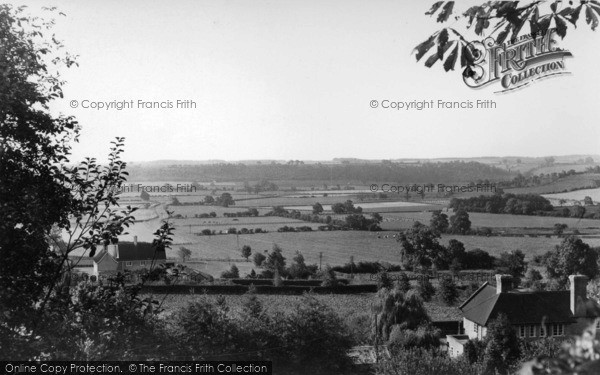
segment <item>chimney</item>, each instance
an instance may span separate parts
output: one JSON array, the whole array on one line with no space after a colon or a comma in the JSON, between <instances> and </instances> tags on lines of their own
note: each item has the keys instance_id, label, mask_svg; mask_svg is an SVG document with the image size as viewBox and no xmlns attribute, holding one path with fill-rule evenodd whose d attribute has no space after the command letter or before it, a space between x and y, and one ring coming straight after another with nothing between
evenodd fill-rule
<instances>
[{"instance_id":1,"label":"chimney","mask_svg":"<svg viewBox=\"0 0 600 375\"><path fill-rule=\"evenodd\" d=\"M512 288L512 279L511 275L495 274L496 280L496 293L498 294L505 293L511 290Z\"/></svg>"},{"instance_id":2,"label":"chimney","mask_svg":"<svg viewBox=\"0 0 600 375\"><path fill-rule=\"evenodd\" d=\"M587 286L588 281L588 277L581 275L569 275L570 287L570 308L572 312L575 317L581 317L586 315Z\"/></svg>"},{"instance_id":3,"label":"chimney","mask_svg":"<svg viewBox=\"0 0 600 375\"><path fill-rule=\"evenodd\" d=\"M137 239L137 235L134 235L133 240L134 246L137 246L138 242Z\"/></svg>"}]
</instances>

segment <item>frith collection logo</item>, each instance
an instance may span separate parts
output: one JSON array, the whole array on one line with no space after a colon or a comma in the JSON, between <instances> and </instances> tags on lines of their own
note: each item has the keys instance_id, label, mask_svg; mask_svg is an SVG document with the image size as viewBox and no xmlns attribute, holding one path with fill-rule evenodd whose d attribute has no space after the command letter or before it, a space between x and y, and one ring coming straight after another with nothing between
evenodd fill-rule
<instances>
[{"instance_id":1,"label":"frith collection logo","mask_svg":"<svg viewBox=\"0 0 600 375\"><path fill-rule=\"evenodd\" d=\"M573 56L568 50L560 49L554 37L556 33L556 29L549 29L545 34L534 37L530 34L521 36L512 41L499 44L490 36L482 41L472 42L469 47L475 60L473 65L466 68L463 75L465 84L470 87L476 89L496 83L500 83L501 89L498 93L510 91L524 87L538 80L570 73L566 69L565 58Z\"/></svg>"}]
</instances>

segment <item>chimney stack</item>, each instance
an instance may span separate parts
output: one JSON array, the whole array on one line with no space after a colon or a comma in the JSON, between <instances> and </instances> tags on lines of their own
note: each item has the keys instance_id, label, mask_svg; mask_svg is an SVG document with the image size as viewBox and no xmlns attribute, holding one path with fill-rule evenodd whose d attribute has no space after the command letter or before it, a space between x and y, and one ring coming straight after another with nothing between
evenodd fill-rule
<instances>
[{"instance_id":1,"label":"chimney stack","mask_svg":"<svg viewBox=\"0 0 600 375\"><path fill-rule=\"evenodd\" d=\"M136 234L133 238L134 247L135 245L136 247L138 243L137 239L137 235Z\"/></svg>"},{"instance_id":2,"label":"chimney stack","mask_svg":"<svg viewBox=\"0 0 600 375\"><path fill-rule=\"evenodd\" d=\"M570 287L570 308L572 312L575 317L581 317L586 315L587 286L588 281L588 277L581 275L569 275Z\"/></svg>"},{"instance_id":3,"label":"chimney stack","mask_svg":"<svg viewBox=\"0 0 600 375\"><path fill-rule=\"evenodd\" d=\"M497 274L495 275L496 279L496 293L498 294L505 293L511 290L512 288L512 276L510 275Z\"/></svg>"}]
</instances>

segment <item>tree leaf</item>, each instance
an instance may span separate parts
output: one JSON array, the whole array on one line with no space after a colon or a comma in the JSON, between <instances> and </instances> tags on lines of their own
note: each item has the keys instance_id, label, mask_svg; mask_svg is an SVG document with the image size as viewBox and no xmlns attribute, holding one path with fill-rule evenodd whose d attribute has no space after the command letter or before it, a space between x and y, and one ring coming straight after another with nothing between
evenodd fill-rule
<instances>
[{"instance_id":1,"label":"tree leaf","mask_svg":"<svg viewBox=\"0 0 600 375\"><path fill-rule=\"evenodd\" d=\"M509 23L508 23L504 29L499 33L496 39L496 42L498 45L503 44L511 30L513 25Z\"/></svg>"},{"instance_id":2,"label":"tree leaf","mask_svg":"<svg viewBox=\"0 0 600 375\"><path fill-rule=\"evenodd\" d=\"M438 45L437 52L438 57L440 60L443 59L443 54L445 50L446 45L448 42L448 31L446 28L442 30L438 36L437 41Z\"/></svg>"},{"instance_id":3,"label":"tree leaf","mask_svg":"<svg viewBox=\"0 0 600 375\"><path fill-rule=\"evenodd\" d=\"M426 59L425 66L429 68L435 64L438 60L442 60L439 57L438 53L434 53L436 54L432 54L427 60ZM442 51L442 57L452 45L454 43L446 43L446 44L443 50Z\"/></svg>"},{"instance_id":4,"label":"tree leaf","mask_svg":"<svg viewBox=\"0 0 600 375\"><path fill-rule=\"evenodd\" d=\"M425 13L425 15L432 15L441 7L444 2L445 1L439 1L435 3L434 3L430 9L430 10Z\"/></svg>"},{"instance_id":5,"label":"tree leaf","mask_svg":"<svg viewBox=\"0 0 600 375\"><path fill-rule=\"evenodd\" d=\"M446 72L450 70L454 70L454 67L456 63L458 54L458 44L456 43L451 43L455 45L455 46L443 65Z\"/></svg>"},{"instance_id":6,"label":"tree leaf","mask_svg":"<svg viewBox=\"0 0 600 375\"><path fill-rule=\"evenodd\" d=\"M416 60L418 61L433 47L435 39L437 35L437 33L432 35L427 39L427 40L418 45L415 49L417 51L416 56Z\"/></svg>"},{"instance_id":7,"label":"tree leaf","mask_svg":"<svg viewBox=\"0 0 600 375\"><path fill-rule=\"evenodd\" d=\"M567 31L567 25L565 21L559 16L555 16L556 29L557 35L559 35L563 40L566 35Z\"/></svg>"},{"instance_id":8,"label":"tree leaf","mask_svg":"<svg viewBox=\"0 0 600 375\"><path fill-rule=\"evenodd\" d=\"M572 24L576 27L576 24L580 15L581 9L582 9L582 5L579 5L577 8L573 9L569 12L564 15L565 19L566 19Z\"/></svg>"},{"instance_id":9,"label":"tree leaf","mask_svg":"<svg viewBox=\"0 0 600 375\"><path fill-rule=\"evenodd\" d=\"M590 6L588 6L590 5L586 6L586 21L588 25L591 25L591 29L595 31L595 30L599 23L598 18Z\"/></svg>"},{"instance_id":10,"label":"tree leaf","mask_svg":"<svg viewBox=\"0 0 600 375\"><path fill-rule=\"evenodd\" d=\"M454 5L454 1L448 1L444 6L442 10L438 16L437 21L441 23L447 21L449 17L452 13Z\"/></svg>"}]
</instances>

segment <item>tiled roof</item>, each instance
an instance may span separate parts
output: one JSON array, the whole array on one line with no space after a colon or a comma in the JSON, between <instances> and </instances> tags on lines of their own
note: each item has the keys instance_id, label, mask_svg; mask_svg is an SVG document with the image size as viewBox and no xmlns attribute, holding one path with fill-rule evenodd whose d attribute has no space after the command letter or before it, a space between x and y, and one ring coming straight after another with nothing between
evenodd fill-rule
<instances>
[{"instance_id":1,"label":"tiled roof","mask_svg":"<svg viewBox=\"0 0 600 375\"><path fill-rule=\"evenodd\" d=\"M133 242L118 242L118 260L121 261L153 260L166 260L166 254L164 248L156 248L150 243L142 242L138 242L136 246Z\"/></svg>"},{"instance_id":2,"label":"tiled roof","mask_svg":"<svg viewBox=\"0 0 600 375\"><path fill-rule=\"evenodd\" d=\"M544 320L549 323L554 322L568 323L574 321L573 315L570 308L570 291L541 291L537 292L519 291L513 291L497 294L495 287L486 284L476 292L464 303L459 307L463 313L464 317L484 327L490 320L495 318L500 313L504 313L512 324L539 324ZM598 305L588 300L587 316L598 316L599 309Z\"/></svg>"}]
</instances>

